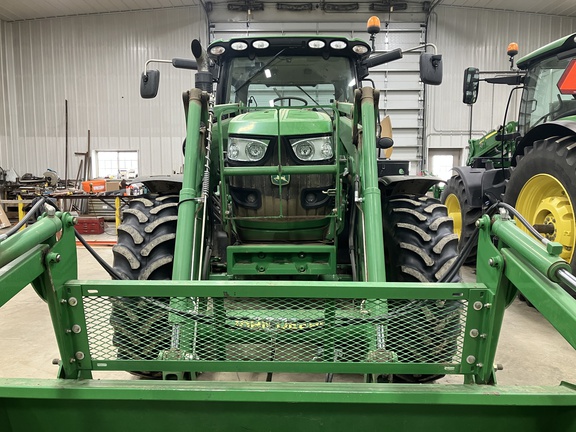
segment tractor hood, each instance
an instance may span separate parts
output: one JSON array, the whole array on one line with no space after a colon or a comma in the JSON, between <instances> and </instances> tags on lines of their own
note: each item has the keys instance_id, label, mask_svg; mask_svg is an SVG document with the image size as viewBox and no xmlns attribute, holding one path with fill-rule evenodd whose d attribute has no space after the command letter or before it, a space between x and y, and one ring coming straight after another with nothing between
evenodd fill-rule
<instances>
[{"instance_id":1,"label":"tractor hood","mask_svg":"<svg viewBox=\"0 0 576 432\"><path fill-rule=\"evenodd\" d=\"M254 111L243 114L236 117L231 120L229 128L229 134L234 135L283 136L322 134L328 134L332 132L332 122L330 117L326 113L314 111L307 109L293 109L271 109Z\"/></svg>"}]
</instances>

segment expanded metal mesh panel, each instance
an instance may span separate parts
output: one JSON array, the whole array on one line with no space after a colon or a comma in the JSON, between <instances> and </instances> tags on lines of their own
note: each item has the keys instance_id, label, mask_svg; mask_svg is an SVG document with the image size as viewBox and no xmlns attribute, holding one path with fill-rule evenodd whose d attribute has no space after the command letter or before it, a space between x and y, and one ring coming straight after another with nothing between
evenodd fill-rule
<instances>
[{"instance_id":1,"label":"expanded metal mesh panel","mask_svg":"<svg viewBox=\"0 0 576 432\"><path fill-rule=\"evenodd\" d=\"M379 362L396 363L459 364L461 359L467 302L452 300L310 299L288 298L117 298L86 296L84 302L91 360L142 360L173 359L230 362L248 361L317 362Z\"/></svg>"}]
</instances>

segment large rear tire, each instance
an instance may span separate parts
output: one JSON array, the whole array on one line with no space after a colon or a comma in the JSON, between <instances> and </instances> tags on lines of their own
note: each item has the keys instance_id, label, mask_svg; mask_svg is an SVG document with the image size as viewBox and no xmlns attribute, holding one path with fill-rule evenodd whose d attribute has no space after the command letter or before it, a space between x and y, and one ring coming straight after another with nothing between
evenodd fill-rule
<instances>
[{"instance_id":1,"label":"large rear tire","mask_svg":"<svg viewBox=\"0 0 576 432\"><path fill-rule=\"evenodd\" d=\"M118 242L113 248L114 261L113 268L126 279L135 280L169 280L172 276L178 202L178 197L174 195L160 196L149 196L132 199L123 214L123 222L118 228ZM160 351L170 347L171 328L164 310L140 297L119 297L111 299L113 306L110 322L114 330L113 344L118 348L118 359L145 360L156 359ZM154 377L158 376L158 372L141 371L134 374ZM162 298L155 301L164 301Z\"/></svg>"},{"instance_id":2,"label":"large rear tire","mask_svg":"<svg viewBox=\"0 0 576 432\"><path fill-rule=\"evenodd\" d=\"M454 222L454 232L458 237L458 251L461 252L464 247L473 235L476 228L475 223L482 215L482 208L472 206L468 200L468 196L464 182L461 176L457 174L448 180L441 196L441 201L447 208L448 216L452 218ZM464 264L475 264L477 253L477 242L475 243Z\"/></svg>"},{"instance_id":3,"label":"large rear tire","mask_svg":"<svg viewBox=\"0 0 576 432\"><path fill-rule=\"evenodd\" d=\"M387 277L388 281L413 282L437 282L441 280L457 257L457 236L453 231L453 221L448 215L446 207L437 200L424 196L403 195L391 197L383 201L383 222L385 246L387 261ZM418 300L414 311L389 322L390 336L388 345L397 355L400 362L450 363L457 350L457 339L460 333L460 319L461 303L457 301ZM399 382L423 383L433 381L444 375L395 375L393 380ZM410 306L410 300L389 300L390 311Z\"/></svg>"},{"instance_id":4,"label":"large rear tire","mask_svg":"<svg viewBox=\"0 0 576 432\"><path fill-rule=\"evenodd\" d=\"M550 240L563 244L563 251L561 257L570 263L574 274L576 270L576 256L575 252L576 234L576 220L574 210L576 202L576 136L554 137L534 142L533 146L525 147L523 155L518 156L516 166L512 171L506 190L504 201L516 208L531 225L551 225L552 232L542 234Z\"/></svg>"}]
</instances>

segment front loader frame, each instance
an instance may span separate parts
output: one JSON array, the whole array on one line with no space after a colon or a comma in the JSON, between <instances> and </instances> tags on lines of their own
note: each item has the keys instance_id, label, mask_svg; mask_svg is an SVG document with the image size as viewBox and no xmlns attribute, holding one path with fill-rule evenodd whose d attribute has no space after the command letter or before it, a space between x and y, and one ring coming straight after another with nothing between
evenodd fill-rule
<instances>
[{"instance_id":1,"label":"front loader frame","mask_svg":"<svg viewBox=\"0 0 576 432\"><path fill-rule=\"evenodd\" d=\"M245 283L214 281L135 282L131 281L75 281L73 219L66 213L51 216L45 216L30 228L14 235L7 246L21 248L23 237L36 233L38 246L15 252L19 256L4 265L0 272L0 304L4 304L30 281L48 303L61 356L60 380L0 379L0 430L57 430L63 423L85 430L119 430L126 426L150 430L169 424L193 423L203 430L220 430L227 427L267 430L274 424L274 430L309 430L330 427L337 429L387 424L391 428L409 424L411 429L426 428L430 430L474 430L474 425L480 425L479 430L506 430L511 427L537 431L545 421L548 430L566 431L575 430L576 386L566 383L553 387L494 387L494 353L505 307L513 299L516 285L530 285L525 293L572 345L576 346L576 301L547 277L564 265L506 218L485 216L480 222L478 284L339 283L318 282L311 291L298 282L277 282ZM393 361L338 362L329 360L312 362L238 361L202 361L191 358L143 360L93 359L89 338L91 324L83 309L87 300L112 296L250 298L289 297L302 299L311 298L310 291L315 298L338 299L352 298L459 299L467 302L461 361L454 365L404 363ZM369 376L403 373L460 373L467 385L421 385L338 383L290 383L177 381L120 381L90 380L92 371L137 369L180 371L259 371L360 373ZM85 422L87 416L98 418L98 427ZM496 232L500 238L498 247L494 246L491 237ZM283 424L281 418L291 418L289 424ZM61 236L57 242L55 236L60 230ZM5 254L5 240L0 249Z\"/></svg>"}]
</instances>

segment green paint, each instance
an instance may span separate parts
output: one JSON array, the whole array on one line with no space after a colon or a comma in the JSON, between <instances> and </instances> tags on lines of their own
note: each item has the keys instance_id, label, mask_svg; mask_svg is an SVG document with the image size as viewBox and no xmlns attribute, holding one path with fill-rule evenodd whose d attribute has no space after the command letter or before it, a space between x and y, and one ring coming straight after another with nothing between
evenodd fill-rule
<instances>
[{"instance_id":1,"label":"green paint","mask_svg":"<svg viewBox=\"0 0 576 432\"><path fill-rule=\"evenodd\" d=\"M548 432L564 432L573 430L576 411L574 400L576 392L567 386L531 388L527 387L504 387L497 390L480 386L416 386L392 384L378 384L227 382L121 381L54 382L39 380L0 380L0 424L5 432L25 432L36 430L55 432L63 429L91 431L157 430L193 423L195 428L205 431L246 430L291 432L295 430L380 430L384 424L392 430L425 430L429 431L488 430L495 432L506 432L514 428L529 432L539 432L544 421Z\"/></svg>"},{"instance_id":2,"label":"green paint","mask_svg":"<svg viewBox=\"0 0 576 432\"><path fill-rule=\"evenodd\" d=\"M576 34L571 34L543 46L521 58L517 62L517 64L520 69L527 69L530 65L536 61L539 61L546 57L553 55L560 51L564 51L566 49L562 46L566 45L572 47L575 43Z\"/></svg>"},{"instance_id":3,"label":"green paint","mask_svg":"<svg viewBox=\"0 0 576 432\"><path fill-rule=\"evenodd\" d=\"M374 132L376 128L376 112L373 88L363 88L361 101L362 123L363 131L362 135L360 159L361 167L362 189L363 227L365 232L358 237L365 238L366 250L366 265L367 281L386 281L384 262L384 243L381 223L382 219L380 190L378 184L378 176L376 150L376 136Z\"/></svg>"},{"instance_id":4,"label":"green paint","mask_svg":"<svg viewBox=\"0 0 576 432\"><path fill-rule=\"evenodd\" d=\"M200 195L201 181L203 173L202 169L204 160L201 156L205 154L202 144L199 127L201 120L206 121L207 95L196 89L191 89L190 94L190 102L187 122L188 126L186 140L185 169L180 196L178 215L179 220L189 221L177 225L173 273L173 280L187 280L194 277L197 271L194 266L198 261L198 252L192 264L192 246L199 238L195 214L198 207L198 199Z\"/></svg>"},{"instance_id":5,"label":"green paint","mask_svg":"<svg viewBox=\"0 0 576 432\"><path fill-rule=\"evenodd\" d=\"M283 108L281 109L269 109L252 111L238 116L232 119L229 128L229 134L233 134L237 136L241 136L245 135L250 136L254 135L261 136L286 136L299 135L297 136L320 134L330 134L332 131L332 123L330 117L323 112L318 112L294 108Z\"/></svg>"},{"instance_id":6,"label":"green paint","mask_svg":"<svg viewBox=\"0 0 576 432\"><path fill-rule=\"evenodd\" d=\"M227 251L228 273L234 275L258 275L262 276L279 275L309 275L336 274L336 252L334 247L329 245L268 245L264 244L255 246L228 246Z\"/></svg>"},{"instance_id":7,"label":"green paint","mask_svg":"<svg viewBox=\"0 0 576 432\"><path fill-rule=\"evenodd\" d=\"M471 139L468 141L469 145L469 155L466 164L471 166L476 158L491 158L495 167L500 168L502 159L501 157L502 147L503 145L505 154L512 154L516 145L515 141L497 141L497 137L500 132L496 129L489 132L479 139ZM518 123L517 121L511 121L506 124L503 134L509 134L517 131ZM507 168L510 164L509 159L506 156L504 162Z\"/></svg>"}]
</instances>

